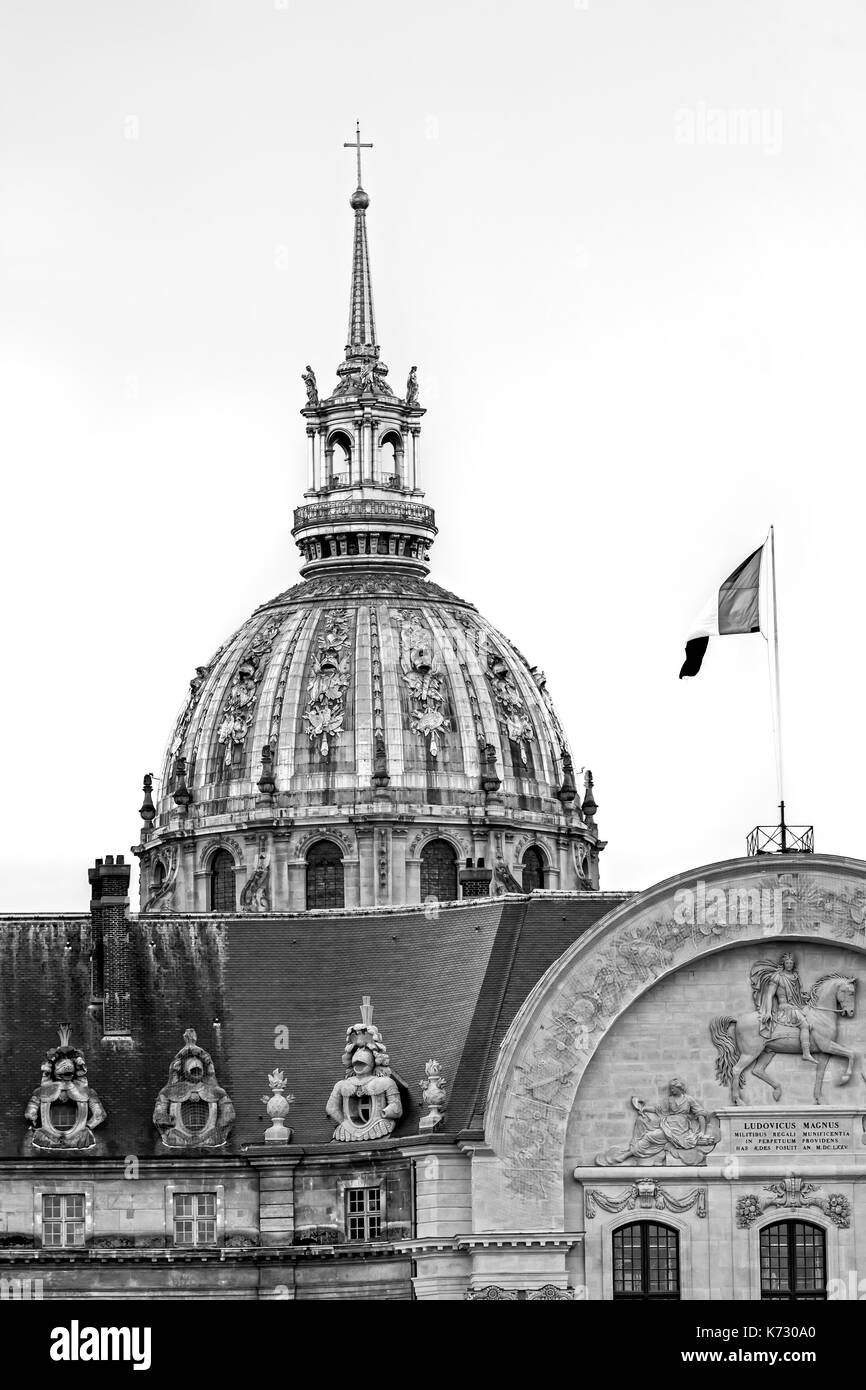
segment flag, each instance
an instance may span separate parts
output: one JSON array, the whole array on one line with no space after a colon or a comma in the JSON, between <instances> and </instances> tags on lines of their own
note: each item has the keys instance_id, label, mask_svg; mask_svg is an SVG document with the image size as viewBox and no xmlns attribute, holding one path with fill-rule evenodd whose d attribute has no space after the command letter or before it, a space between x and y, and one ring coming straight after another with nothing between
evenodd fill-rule
<instances>
[{"instance_id":1,"label":"flag","mask_svg":"<svg viewBox=\"0 0 866 1390\"><path fill-rule=\"evenodd\" d=\"M761 546L734 570L712 596L699 615L686 642L686 658L679 674L681 678L695 676L700 670L710 636L750 633L760 631L760 616L759 589L764 546Z\"/></svg>"}]
</instances>

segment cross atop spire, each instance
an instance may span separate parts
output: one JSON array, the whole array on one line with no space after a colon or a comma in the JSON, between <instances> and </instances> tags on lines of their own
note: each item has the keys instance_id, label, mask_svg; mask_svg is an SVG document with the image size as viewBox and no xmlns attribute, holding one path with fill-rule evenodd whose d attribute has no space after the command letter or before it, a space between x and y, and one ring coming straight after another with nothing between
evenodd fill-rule
<instances>
[{"instance_id":1,"label":"cross atop spire","mask_svg":"<svg viewBox=\"0 0 866 1390\"><path fill-rule=\"evenodd\" d=\"M377 345L365 217L370 200L361 183L361 150L373 148L372 143L361 141L359 122L356 122L356 137L354 142L344 142L344 148L355 149L357 160L358 186L349 199L355 216L355 223L348 337L345 362L339 372L344 377L363 376L363 386L392 394L383 381L388 369L379 360L379 350Z\"/></svg>"},{"instance_id":2,"label":"cross atop spire","mask_svg":"<svg viewBox=\"0 0 866 1390\"><path fill-rule=\"evenodd\" d=\"M356 150L357 162L357 168L358 188L362 188L361 157L361 149L365 148L372 149L373 147L372 143L362 143L360 137L360 132L359 121L356 121L356 137L354 142L344 142L344 148L353 148Z\"/></svg>"}]
</instances>

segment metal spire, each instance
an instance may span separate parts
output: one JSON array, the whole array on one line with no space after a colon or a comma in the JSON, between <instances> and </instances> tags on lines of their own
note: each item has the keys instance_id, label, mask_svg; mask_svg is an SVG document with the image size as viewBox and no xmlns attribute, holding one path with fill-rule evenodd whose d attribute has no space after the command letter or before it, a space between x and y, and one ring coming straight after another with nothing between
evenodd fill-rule
<instances>
[{"instance_id":1,"label":"metal spire","mask_svg":"<svg viewBox=\"0 0 866 1390\"><path fill-rule=\"evenodd\" d=\"M355 213L355 220L349 325L346 358L375 358L379 354L377 348L365 214L370 199L361 184L361 149L371 149L373 144L361 142L359 124L356 122L356 139L352 142L344 142L344 147L356 150L358 185L350 200L350 204Z\"/></svg>"}]
</instances>

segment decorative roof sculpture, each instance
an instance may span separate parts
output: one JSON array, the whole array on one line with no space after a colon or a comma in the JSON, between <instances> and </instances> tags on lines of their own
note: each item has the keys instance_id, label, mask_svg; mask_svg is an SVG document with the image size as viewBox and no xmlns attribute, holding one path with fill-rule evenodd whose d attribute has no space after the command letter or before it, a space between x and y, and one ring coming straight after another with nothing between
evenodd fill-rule
<instances>
[{"instance_id":1,"label":"decorative roof sculpture","mask_svg":"<svg viewBox=\"0 0 866 1390\"><path fill-rule=\"evenodd\" d=\"M403 1112L400 1094L389 1065L389 1059L380 1030L372 1023L373 1007L368 996L364 996L361 1005L361 1022L348 1027L342 1061L346 1069L345 1078L334 1085L325 1111L336 1124L333 1139L340 1142L356 1142L388 1137Z\"/></svg>"},{"instance_id":2,"label":"decorative roof sculpture","mask_svg":"<svg viewBox=\"0 0 866 1390\"><path fill-rule=\"evenodd\" d=\"M214 1065L210 1054L198 1045L196 1031L188 1028L184 1033L184 1046L177 1052L170 1065L168 1082L159 1093L152 1120L160 1132L162 1143L169 1148L195 1147L220 1147L227 1143L235 1117L234 1107L226 1092L217 1082Z\"/></svg>"},{"instance_id":3,"label":"decorative roof sculpture","mask_svg":"<svg viewBox=\"0 0 866 1390\"><path fill-rule=\"evenodd\" d=\"M34 1148L50 1150L88 1150L95 1146L97 1140L92 1131L106 1120L106 1113L95 1091L90 1087L84 1053L70 1042L71 1030L67 1024L59 1028L60 1045L47 1051L41 1066L41 1082L26 1106L25 1117L32 1129L31 1141Z\"/></svg>"}]
</instances>

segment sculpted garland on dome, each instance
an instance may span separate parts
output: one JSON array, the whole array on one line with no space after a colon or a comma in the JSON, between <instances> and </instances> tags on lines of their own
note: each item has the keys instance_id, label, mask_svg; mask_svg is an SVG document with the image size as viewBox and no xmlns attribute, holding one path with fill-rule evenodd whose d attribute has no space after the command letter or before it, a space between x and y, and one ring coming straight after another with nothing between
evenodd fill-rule
<instances>
[{"instance_id":1,"label":"sculpted garland on dome","mask_svg":"<svg viewBox=\"0 0 866 1390\"><path fill-rule=\"evenodd\" d=\"M518 745L522 764L526 765L528 746L534 737L534 731L512 672L502 655L494 649L487 654L487 676L496 702L500 710L508 738Z\"/></svg>"},{"instance_id":2,"label":"sculpted garland on dome","mask_svg":"<svg viewBox=\"0 0 866 1390\"><path fill-rule=\"evenodd\" d=\"M243 745L253 718L255 701L263 671L263 660L271 651L275 638L281 627L283 620L270 619L257 634L246 650L243 658L234 676L217 733L218 742L225 747L224 763L228 767L232 765L234 747Z\"/></svg>"},{"instance_id":3,"label":"sculpted garland on dome","mask_svg":"<svg viewBox=\"0 0 866 1390\"><path fill-rule=\"evenodd\" d=\"M349 682L350 658L347 648L349 644L349 618L346 609L336 609L325 615L324 629L319 635L313 659L312 673L308 682L306 706L303 717L307 725L309 738L317 743L322 757L328 757L332 743L337 742L343 729L345 692Z\"/></svg>"},{"instance_id":4,"label":"sculpted garland on dome","mask_svg":"<svg viewBox=\"0 0 866 1390\"><path fill-rule=\"evenodd\" d=\"M431 755L437 758L443 734L451 728L451 721L444 713L445 696L441 672L441 665L432 634L424 624L419 614L404 609L400 614L400 658L404 681L410 695L410 725L412 730L427 741Z\"/></svg>"},{"instance_id":5,"label":"sculpted garland on dome","mask_svg":"<svg viewBox=\"0 0 866 1390\"><path fill-rule=\"evenodd\" d=\"M179 717L170 745L170 754L176 757L183 745L194 713L198 704L205 682L230 644L231 639L220 645L207 665L196 667L195 674L189 684L189 692L186 703Z\"/></svg>"}]
</instances>

